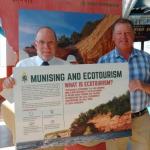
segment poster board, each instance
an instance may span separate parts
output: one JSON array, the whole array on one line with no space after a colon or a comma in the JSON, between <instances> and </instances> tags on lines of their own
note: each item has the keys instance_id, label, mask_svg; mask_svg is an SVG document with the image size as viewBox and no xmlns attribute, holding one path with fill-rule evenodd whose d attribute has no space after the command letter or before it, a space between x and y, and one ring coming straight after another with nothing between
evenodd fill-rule
<instances>
[{"instance_id":1,"label":"poster board","mask_svg":"<svg viewBox=\"0 0 150 150\"><path fill-rule=\"evenodd\" d=\"M37 148L51 146L72 144L92 141L95 140L106 140L114 138L122 137L131 135L131 119L130 104L128 88L128 67L127 63L117 63L115 64L98 64L76 65L51 66L47 67L35 67L15 68L14 75L17 84L14 88L15 107L16 115L16 143L18 149L28 148ZM119 85L122 86L122 88L118 88Z\"/></svg>"},{"instance_id":2,"label":"poster board","mask_svg":"<svg viewBox=\"0 0 150 150\"><path fill-rule=\"evenodd\" d=\"M84 38L84 42L81 38L79 42L72 45L75 50L69 47L71 45L64 47L59 47L58 51L56 54L56 56L61 58L67 60L68 55L73 54L78 54L76 58L77 60L76 62L80 64L90 64L97 63L98 58L106 53L111 50L114 46L111 40L111 27L116 20L121 16L122 12L122 1L118 0L111 0L113 1L105 0L80 0L76 1L68 0L45 0L47 1L39 0L28 0L6 0L3 5L8 5L8 1L9 1L9 5L8 10L11 10L12 13L11 16L6 13L9 11L1 10L10 18L3 22L5 27L11 29L7 31L8 38L12 46L15 51L19 52L19 59L25 58L21 53L26 47L30 49L31 46L34 39L37 27L33 29L35 24L30 24L30 28L28 25L29 22L25 20L24 15L25 14L27 18L33 20L39 17L40 21L43 20L43 21L47 20L46 15L39 16L40 12L41 14L49 11L49 15L56 13L65 14L76 14L74 15L80 14L79 19L83 15L91 15L92 19L88 20L93 22L93 19L97 15L102 15L104 16L103 20L100 16L99 22L102 22L97 26ZM57 36L60 38L60 34L59 29L55 29L55 26L52 26L55 30ZM26 41L24 39L30 39L31 37L31 41L27 43L23 43L24 45L22 47L22 41ZM30 36L25 38L22 37L26 35L23 33L27 33L29 32ZM33 16L28 13L32 11L33 12L38 12ZM64 21L63 15L61 18L57 18L57 20ZM28 29L32 29L32 35L31 35ZM73 28L75 23L71 23L68 25L72 25ZM75 17L69 17L69 19L76 19ZM64 26L60 21L60 27ZM73 30L79 33L81 32L78 30ZM49 20L50 24L54 20ZM73 33L72 29L69 34ZM76 23L79 20L75 20ZM49 23L48 23L44 25L49 25ZM65 27L66 29L67 25L66 23ZM66 32L64 32L67 36ZM7 25L6 23L7 20ZM64 22L67 23L69 22ZM34 33L34 38L33 36Z\"/></svg>"},{"instance_id":3,"label":"poster board","mask_svg":"<svg viewBox=\"0 0 150 150\"><path fill-rule=\"evenodd\" d=\"M105 0L80 0L76 1L66 0L44 0L46 1L40 0L4 0L6 1L0 0L0 5L1 7L0 12L0 16L2 20L2 26L6 34L7 39L9 44L12 48L14 51L18 52L19 48L19 44L18 46L19 41L18 34L19 36L18 26L19 28L18 21L19 15L18 13L19 9L24 9L43 10L65 11L80 12L89 12L93 13L102 12L105 14L120 15L122 14L122 1L120 0L111 0L113 1Z\"/></svg>"},{"instance_id":4,"label":"poster board","mask_svg":"<svg viewBox=\"0 0 150 150\"><path fill-rule=\"evenodd\" d=\"M19 42L19 59L23 59L31 56L36 55L36 50L34 46L34 42L37 30L43 26L48 26L52 28L55 32L57 37L58 43L58 48L56 52L56 56L68 61L72 61L67 57L70 55L74 57L73 62L81 64L86 64L97 63L98 58L104 54L110 51L114 47L114 43L112 41L111 30L114 23L121 15L122 1L105 1L101 0L89 1L63 1L59 0L57 1L48 1L44 3L46 5L42 5L41 8L33 9L28 8L28 9L23 8L18 10L18 14Z\"/></svg>"}]
</instances>

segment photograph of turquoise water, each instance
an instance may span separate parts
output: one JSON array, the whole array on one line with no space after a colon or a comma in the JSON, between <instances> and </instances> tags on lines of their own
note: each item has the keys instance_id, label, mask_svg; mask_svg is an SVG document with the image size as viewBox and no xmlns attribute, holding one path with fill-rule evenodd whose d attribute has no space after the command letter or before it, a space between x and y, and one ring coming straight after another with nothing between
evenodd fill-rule
<instances>
[{"instance_id":1,"label":"photograph of turquoise water","mask_svg":"<svg viewBox=\"0 0 150 150\"><path fill-rule=\"evenodd\" d=\"M132 136L130 135L132 135L132 131L130 130L126 130L128 131L111 132L105 133L99 133L92 135L84 136L80 136L65 138L50 139L45 141L44 140L34 141L19 143L17 143L16 148L17 146L17 150L31 150L36 148L40 148L56 146L68 145L73 144L80 143L84 143L92 141L105 141L111 139L122 137Z\"/></svg>"}]
</instances>

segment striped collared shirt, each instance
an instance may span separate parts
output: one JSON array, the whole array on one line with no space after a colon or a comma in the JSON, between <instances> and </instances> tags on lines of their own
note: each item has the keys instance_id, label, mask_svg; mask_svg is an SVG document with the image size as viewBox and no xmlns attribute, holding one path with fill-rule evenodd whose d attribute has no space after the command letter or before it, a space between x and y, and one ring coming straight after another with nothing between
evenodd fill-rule
<instances>
[{"instance_id":1,"label":"striped collared shirt","mask_svg":"<svg viewBox=\"0 0 150 150\"><path fill-rule=\"evenodd\" d=\"M130 56L129 57L128 62L129 68L129 80L134 80L136 79L142 81L142 82L150 84L150 56L148 53L135 49L134 48ZM150 106L150 95L147 93L143 92L139 90L135 90L137 91L131 92L130 93L131 110L134 114L134 112L138 112L142 110L148 106ZM122 63L127 62L127 60L122 57L117 49L115 49L113 50L107 54L101 57L98 61L98 63L118 63L118 62Z\"/></svg>"}]
</instances>

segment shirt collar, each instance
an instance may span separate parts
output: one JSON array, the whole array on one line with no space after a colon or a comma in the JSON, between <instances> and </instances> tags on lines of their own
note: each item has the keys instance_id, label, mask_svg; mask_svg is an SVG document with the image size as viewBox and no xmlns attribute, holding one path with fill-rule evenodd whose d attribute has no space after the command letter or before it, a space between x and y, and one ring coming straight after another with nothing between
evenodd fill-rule
<instances>
[{"instance_id":1,"label":"shirt collar","mask_svg":"<svg viewBox=\"0 0 150 150\"><path fill-rule=\"evenodd\" d=\"M133 48L132 52L131 53L130 58L138 55L138 52ZM119 57L123 58L119 53L119 51L116 47L114 54L115 52L115 56L116 58Z\"/></svg>"},{"instance_id":2,"label":"shirt collar","mask_svg":"<svg viewBox=\"0 0 150 150\"><path fill-rule=\"evenodd\" d=\"M118 58L123 58L120 54L118 49L116 48L114 52L115 57Z\"/></svg>"},{"instance_id":3,"label":"shirt collar","mask_svg":"<svg viewBox=\"0 0 150 150\"><path fill-rule=\"evenodd\" d=\"M37 54L36 58L35 58L38 66L42 66L40 65L44 62L43 61Z\"/></svg>"},{"instance_id":4,"label":"shirt collar","mask_svg":"<svg viewBox=\"0 0 150 150\"><path fill-rule=\"evenodd\" d=\"M42 62L43 64L43 59L40 59L42 58L37 55L36 57L36 61L39 67L40 65L41 67ZM55 57L52 57L48 62L49 64L53 63L51 62L54 61Z\"/></svg>"},{"instance_id":5,"label":"shirt collar","mask_svg":"<svg viewBox=\"0 0 150 150\"><path fill-rule=\"evenodd\" d=\"M132 52L130 56L131 57L133 57L139 55L137 50L133 48Z\"/></svg>"}]
</instances>

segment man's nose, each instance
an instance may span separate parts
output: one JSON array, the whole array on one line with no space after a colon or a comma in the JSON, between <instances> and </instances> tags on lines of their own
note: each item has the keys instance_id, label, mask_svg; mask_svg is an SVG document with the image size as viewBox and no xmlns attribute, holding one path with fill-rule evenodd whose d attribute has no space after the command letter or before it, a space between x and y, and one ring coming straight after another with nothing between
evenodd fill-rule
<instances>
[{"instance_id":1,"label":"man's nose","mask_svg":"<svg viewBox=\"0 0 150 150\"><path fill-rule=\"evenodd\" d=\"M122 37L127 37L127 33L122 33Z\"/></svg>"},{"instance_id":2,"label":"man's nose","mask_svg":"<svg viewBox=\"0 0 150 150\"><path fill-rule=\"evenodd\" d=\"M50 43L49 42L45 42L44 45L45 48L49 48L50 47Z\"/></svg>"}]
</instances>

